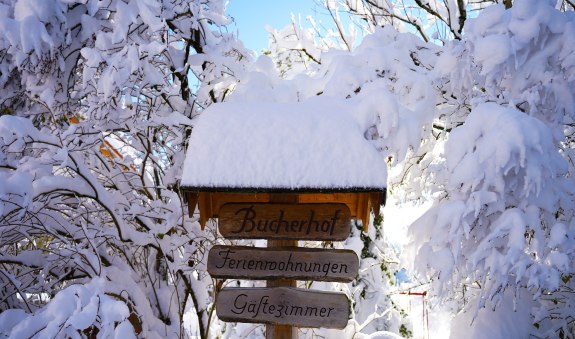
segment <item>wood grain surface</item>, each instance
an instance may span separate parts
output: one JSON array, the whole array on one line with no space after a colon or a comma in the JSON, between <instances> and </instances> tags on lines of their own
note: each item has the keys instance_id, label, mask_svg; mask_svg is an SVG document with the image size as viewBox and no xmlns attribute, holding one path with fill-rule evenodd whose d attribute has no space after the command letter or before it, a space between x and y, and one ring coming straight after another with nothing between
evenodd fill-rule
<instances>
[{"instance_id":1,"label":"wood grain surface","mask_svg":"<svg viewBox=\"0 0 575 339\"><path fill-rule=\"evenodd\" d=\"M289 287L275 287L273 288L225 288L219 292L216 302L216 311L219 318L224 321L291 325L299 327L318 327L342 329L347 325L349 317L349 302L347 296L342 293L332 292L314 291Z\"/></svg>"},{"instance_id":2,"label":"wood grain surface","mask_svg":"<svg viewBox=\"0 0 575 339\"><path fill-rule=\"evenodd\" d=\"M282 278L299 280L350 282L358 275L359 261L355 252L350 250L322 249L316 249L292 247L272 248L259 248L243 246L230 246L216 245L210 249L207 263L208 271L212 278L257 279L268 280Z\"/></svg>"},{"instance_id":3,"label":"wood grain surface","mask_svg":"<svg viewBox=\"0 0 575 339\"><path fill-rule=\"evenodd\" d=\"M350 233L351 225L351 214L349 208L344 204L268 204L252 203L242 204L230 203L222 206L219 212L218 229L223 236L230 239L287 239L310 240L326 240L339 241L347 239Z\"/></svg>"}]
</instances>

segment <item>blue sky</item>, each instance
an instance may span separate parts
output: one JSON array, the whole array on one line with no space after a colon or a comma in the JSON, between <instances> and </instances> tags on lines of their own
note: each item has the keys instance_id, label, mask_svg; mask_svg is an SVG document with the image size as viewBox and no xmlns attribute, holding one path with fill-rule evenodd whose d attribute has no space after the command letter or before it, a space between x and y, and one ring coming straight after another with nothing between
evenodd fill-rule
<instances>
[{"instance_id":1,"label":"blue sky","mask_svg":"<svg viewBox=\"0 0 575 339\"><path fill-rule=\"evenodd\" d=\"M261 50L267 48L268 44L268 34L264 27L268 25L277 29L282 28L291 23L291 17L290 13L301 14L303 19L309 15L319 18L324 15L318 14L321 10L314 0L230 0L227 10L227 13L235 19L235 28L232 24L232 29L237 28L240 40L244 41L244 45L260 54Z\"/></svg>"}]
</instances>

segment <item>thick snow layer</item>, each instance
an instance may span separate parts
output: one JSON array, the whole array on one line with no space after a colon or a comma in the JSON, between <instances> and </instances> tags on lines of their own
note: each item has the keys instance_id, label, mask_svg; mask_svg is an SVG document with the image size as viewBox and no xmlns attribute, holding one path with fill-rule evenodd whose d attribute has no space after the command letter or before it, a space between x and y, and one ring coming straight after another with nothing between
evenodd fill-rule
<instances>
[{"instance_id":1,"label":"thick snow layer","mask_svg":"<svg viewBox=\"0 0 575 339\"><path fill-rule=\"evenodd\" d=\"M478 301L470 302L466 308L452 320L450 338L467 338L471 339L488 338L496 339L517 338L528 338L530 329L534 326L530 313L533 303L529 295L523 289L514 296L511 292L505 292L501 302L495 306L491 300L487 301L487 307L476 310L474 308Z\"/></svg>"},{"instance_id":2,"label":"thick snow layer","mask_svg":"<svg viewBox=\"0 0 575 339\"><path fill-rule=\"evenodd\" d=\"M380 189L386 187L386 164L383 157L369 141L364 138L364 132L350 111L353 107L343 100L317 97L298 103L225 103L213 105L202 114L194 127L190 140L182 177L182 187L303 189Z\"/></svg>"}]
</instances>

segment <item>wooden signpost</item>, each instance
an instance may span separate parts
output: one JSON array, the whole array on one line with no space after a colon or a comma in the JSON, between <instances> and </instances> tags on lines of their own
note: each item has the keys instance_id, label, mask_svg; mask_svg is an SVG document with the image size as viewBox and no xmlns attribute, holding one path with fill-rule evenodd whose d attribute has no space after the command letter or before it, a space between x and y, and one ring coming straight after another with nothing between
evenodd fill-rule
<instances>
[{"instance_id":1,"label":"wooden signpost","mask_svg":"<svg viewBox=\"0 0 575 339\"><path fill-rule=\"evenodd\" d=\"M351 215L349 207L342 203L295 203L295 195L279 195L270 197L270 203L225 203L218 210L218 229L223 236L230 239L268 239L268 248L217 245L211 248L208 255L208 271L213 278L252 279L268 280L267 288L225 288L219 292L216 301L216 313L223 321L266 323L266 338L295 338L295 326L308 327L344 328L347 324L350 312L347 296L341 293L309 290L296 288L296 280L304 280L350 282L358 275L359 261L355 252L348 250L309 249L297 247L297 240L318 240L341 241L349 236L351 229Z\"/></svg>"},{"instance_id":2,"label":"wooden signpost","mask_svg":"<svg viewBox=\"0 0 575 339\"><path fill-rule=\"evenodd\" d=\"M234 239L268 239L268 248L215 245L208 253L208 271L213 278L254 279L268 280L267 288L225 288L219 292L216 302L216 312L219 318L225 321L266 323L266 338L295 338L295 326L308 327L345 328L349 318L349 302L345 294L333 292L317 291L296 288L296 280L351 282L357 276L359 267L357 255L352 250L336 250L297 248L297 240L318 240L341 241L349 236L351 229L351 215L349 207L342 203L294 203L295 195L280 195L270 197L270 203L227 203L220 206L218 228L223 237Z\"/></svg>"},{"instance_id":3,"label":"wooden signpost","mask_svg":"<svg viewBox=\"0 0 575 339\"><path fill-rule=\"evenodd\" d=\"M227 288L220 291L216 305L216 311L219 318L224 321L294 325L300 327L307 327L344 328L347 324L349 316L349 303L346 295L342 293L305 290L287 287L277 287L273 288Z\"/></svg>"},{"instance_id":4,"label":"wooden signpost","mask_svg":"<svg viewBox=\"0 0 575 339\"><path fill-rule=\"evenodd\" d=\"M212 278L259 279L269 280L274 279L287 279L304 280L350 282L357 276L359 264L357 256L352 250L309 249L294 247L272 248L258 248L242 246L228 246L216 245L210 249L208 257L208 271Z\"/></svg>"},{"instance_id":5,"label":"wooden signpost","mask_svg":"<svg viewBox=\"0 0 575 339\"><path fill-rule=\"evenodd\" d=\"M347 205L343 204L266 204L258 203L246 204L228 203L220 207L218 229L223 236L230 239L286 239L309 240L332 240L339 241L347 239L350 233L350 226L351 214Z\"/></svg>"},{"instance_id":6,"label":"wooden signpost","mask_svg":"<svg viewBox=\"0 0 575 339\"><path fill-rule=\"evenodd\" d=\"M298 240L315 241L341 241L347 239L351 231L350 203L328 202L338 194L325 194L326 199L322 200L316 197L315 202L303 202L306 194L268 194L263 202L259 202L259 195L238 195L237 199L229 199L230 202L204 205L204 208L216 208L219 232L227 239L267 239L267 248L219 245L213 246L209 251L207 265L209 274L215 279L250 279L267 280L267 288L225 288L219 291L216 297L216 313L221 320L235 322L266 323L266 338L277 339L292 339L296 337L296 327L346 328L350 315L349 299L343 293L309 290L296 287L296 280L350 282L358 276L359 262L356 252L349 250L298 248ZM191 204L195 206L196 201L191 199Z\"/></svg>"}]
</instances>

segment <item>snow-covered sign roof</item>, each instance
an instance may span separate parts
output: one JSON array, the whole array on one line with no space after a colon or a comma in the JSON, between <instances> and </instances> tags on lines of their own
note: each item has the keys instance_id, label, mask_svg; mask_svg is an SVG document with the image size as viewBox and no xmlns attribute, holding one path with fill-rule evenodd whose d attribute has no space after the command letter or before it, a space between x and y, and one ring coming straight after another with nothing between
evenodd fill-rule
<instances>
[{"instance_id":1,"label":"snow-covered sign roof","mask_svg":"<svg viewBox=\"0 0 575 339\"><path fill-rule=\"evenodd\" d=\"M370 142L364 138L364 132L351 113L332 101L318 98L301 103L224 103L212 105L199 117L191 135L184 165L181 185L184 190L199 191L242 191L299 192L346 191L350 192L369 191L382 191L386 186L386 165L382 156Z\"/></svg>"}]
</instances>

